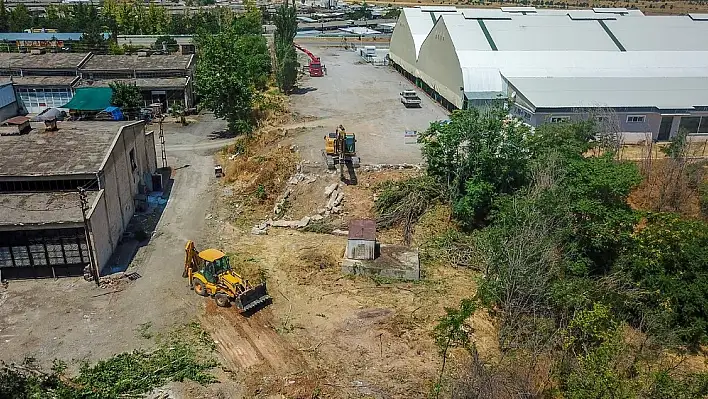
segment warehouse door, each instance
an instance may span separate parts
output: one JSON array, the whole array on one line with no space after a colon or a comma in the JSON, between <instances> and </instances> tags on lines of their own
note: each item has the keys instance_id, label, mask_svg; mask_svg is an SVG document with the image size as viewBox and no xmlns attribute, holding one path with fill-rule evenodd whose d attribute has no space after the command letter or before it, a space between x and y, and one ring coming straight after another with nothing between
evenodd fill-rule
<instances>
[{"instance_id":1,"label":"warehouse door","mask_svg":"<svg viewBox=\"0 0 708 399\"><path fill-rule=\"evenodd\" d=\"M86 240L83 228L68 228L62 229L33 230L8 232L0 232L0 272L2 279L11 278L32 278L74 276L82 275L84 267L90 263Z\"/></svg>"},{"instance_id":2,"label":"warehouse door","mask_svg":"<svg viewBox=\"0 0 708 399\"><path fill-rule=\"evenodd\" d=\"M33 114L37 114L48 108L60 108L71 100L72 96L71 90L68 88L18 88L17 93L28 112Z\"/></svg>"},{"instance_id":3,"label":"warehouse door","mask_svg":"<svg viewBox=\"0 0 708 399\"><path fill-rule=\"evenodd\" d=\"M674 117L672 116L662 116L661 122L657 139L659 141L665 141L669 140L669 139Z\"/></svg>"}]
</instances>

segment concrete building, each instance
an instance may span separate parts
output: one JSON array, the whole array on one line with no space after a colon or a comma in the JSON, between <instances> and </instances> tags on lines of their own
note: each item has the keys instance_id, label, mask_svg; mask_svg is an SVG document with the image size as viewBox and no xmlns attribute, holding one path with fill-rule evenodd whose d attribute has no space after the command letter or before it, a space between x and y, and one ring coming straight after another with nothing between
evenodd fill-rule
<instances>
[{"instance_id":1,"label":"concrete building","mask_svg":"<svg viewBox=\"0 0 708 399\"><path fill-rule=\"evenodd\" d=\"M696 135L708 133L708 21L708 15L692 14L685 16L646 16L640 11L621 8L582 10L548 10L531 7L503 7L499 9L457 9L453 7L404 8L392 35L390 58L396 69L449 110L487 105L501 98L511 103L510 111L531 125L594 117L604 113L616 118L619 129L628 140L641 140L650 135L654 140L667 140L683 128Z\"/></svg>"},{"instance_id":2,"label":"concrete building","mask_svg":"<svg viewBox=\"0 0 708 399\"><path fill-rule=\"evenodd\" d=\"M0 72L3 81L12 81L21 107L29 113L38 113L47 108L59 107L68 102L73 96L73 87L78 82L79 69L90 56L90 53L42 53L38 54L24 53L0 53Z\"/></svg>"},{"instance_id":3,"label":"concrete building","mask_svg":"<svg viewBox=\"0 0 708 399\"><path fill-rule=\"evenodd\" d=\"M124 124L112 122L59 122L58 131L48 131L38 125L28 134L13 136L0 136L0 201L0 270L1 278L20 278L80 275L92 259L99 269L107 263L134 212L136 195L152 190L152 175L157 170L154 137L152 132L145 133L143 122ZM80 205L79 188L85 188L87 205L85 224Z\"/></svg>"},{"instance_id":4,"label":"concrete building","mask_svg":"<svg viewBox=\"0 0 708 399\"><path fill-rule=\"evenodd\" d=\"M186 107L194 106L193 79L195 64L195 55L153 55L145 54L144 56L138 55L93 55L82 67L80 71L83 86L90 86L94 85L105 86L114 81L123 81L134 82L141 88L146 105L157 102L162 103L164 109L175 104L180 104Z\"/></svg>"}]
</instances>

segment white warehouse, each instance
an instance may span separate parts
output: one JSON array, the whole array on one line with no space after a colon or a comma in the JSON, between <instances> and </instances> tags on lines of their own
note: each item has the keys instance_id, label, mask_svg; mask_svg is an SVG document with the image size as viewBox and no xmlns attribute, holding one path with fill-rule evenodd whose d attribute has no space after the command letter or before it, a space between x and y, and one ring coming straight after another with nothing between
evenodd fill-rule
<instances>
[{"instance_id":1,"label":"white warehouse","mask_svg":"<svg viewBox=\"0 0 708 399\"><path fill-rule=\"evenodd\" d=\"M600 108L618 119L620 128L627 138L643 138L650 133L654 140L667 140L683 128L696 135L708 133L708 14L690 14L686 16L646 16L640 11L621 8L597 8L590 10L550 10L531 7L503 7L499 9L465 9L433 6L403 9L391 39L390 58L395 68L449 110L484 105L498 99L509 99L513 106L510 111L533 126L595 115Z\"/></svg>"}]
</instances>

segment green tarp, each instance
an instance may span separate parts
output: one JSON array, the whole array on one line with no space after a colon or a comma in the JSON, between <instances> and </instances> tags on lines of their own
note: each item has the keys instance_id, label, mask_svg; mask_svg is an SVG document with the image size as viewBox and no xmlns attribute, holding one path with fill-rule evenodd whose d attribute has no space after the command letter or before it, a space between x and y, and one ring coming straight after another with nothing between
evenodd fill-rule
<instances>
[{"instance_id":1,"label":"green tarp","mask_svg":"<svg viewBox=\"0 0 708 399\"><path fill-rule=\"evenodd\" d=\"M108 87L89 87L76 89L73 98L66 104L59 108L66 108L71 110L88 111L102 111L111 105L112 89Z\"/></svg>"}]
</instances>

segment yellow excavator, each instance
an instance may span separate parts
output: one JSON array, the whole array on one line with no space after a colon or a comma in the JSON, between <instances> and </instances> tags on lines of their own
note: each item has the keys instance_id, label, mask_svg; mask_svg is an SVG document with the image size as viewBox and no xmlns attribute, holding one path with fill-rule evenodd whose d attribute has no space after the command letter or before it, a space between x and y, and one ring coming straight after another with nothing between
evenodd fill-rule
<instances>
[{"instance_id":1,"label":"yellow excavator","mask_svg":"<svg viewBox=\"0 0 708 399\"><path fill-rule=\"evenodd\" d=\"M200 252L196 250L194 242L189 240L185 248L185 268L182 276L188 279L191 288L199 295L213 297L217 305L221 307L227 307L232 304L242 311L246 312L273 300L267 293L266 283L251 285L248 281L238 274L231 268L228 257L223 252L216 249L207 249Z\"/></svg>"},{"instance_id":2,"label":"yellow excavator","mask_svg":"<svg viewBox=\"0 0 708 399\"><path fill-rule=\"evenodd\" d=\"M346 163L356 168L360 166L360 159L356 154L356 139L355 134L346 132L343 126L339 125L335 132L328 133L324 138L325 144L325 148L323 152L328 169L334 169L338 163L340 167L340 175L344 176L343 168Z\"/></svg>"}]
</instances>

